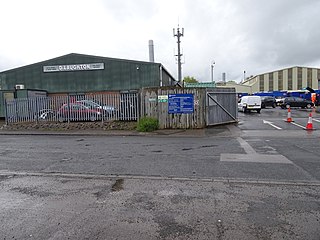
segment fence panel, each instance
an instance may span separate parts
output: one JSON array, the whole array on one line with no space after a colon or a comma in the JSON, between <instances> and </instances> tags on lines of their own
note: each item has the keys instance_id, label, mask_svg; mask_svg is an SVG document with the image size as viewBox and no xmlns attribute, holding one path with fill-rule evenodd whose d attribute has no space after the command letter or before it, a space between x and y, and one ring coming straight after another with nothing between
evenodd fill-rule
<instances>
[{"instance_id":1,"label":"fence panel","mask_svg":"<svg viewBox=\"0 0 320 240\"><path fill-rule=\"evenodd\" d=\"M206 97L205 89L197 88L173 88L165 87L163 88L146 88L141 91L142 112L141 116L148 116L156 118L159 120L159 125L160 129L173 129L177 128L181 129L194 128L205 128L205 95ZM168 96L174 94L192 94L194 98L193 112L187 113L169 113L169 101Z\"/></svg>"},{"instance_id":2,"label":"fence panel","mask_svg":"<svg viewBox=\"0 0 320 240\"><path fill-rule=\"evenodd\" d=\"M79 121L112 121L116 120L131 121L136 121L139 119L140 109L138 98L138 93L112 93L108 94L102 94L72 95L44 97L20 98L5 101L6 122L9 123L21 122L58 121L62 122Z\"/></svg>"},{"instance_id":3,"label":"fence panel","mask_svg":"<svg viewBox=\"0 0 320 240\"><path fill-rule=\"evenodd\" d=\"M211 89L207 91L206 105L207 107L207 126L236 122L237 120L237 95L234 88L217 88L215 89Z\"/></svg>"},{"instance_id":4,"label":"fence panel","mask_svg":"<svg viewBox=\"0 0 320 240\"><path fill-rule=\"evenodd\" d=\"M159 120L160 129L180 128L184 129L191 128L203 128L207 126L235 122L237 121L237 108L236 93L234 88L221 89L219 88L212 88L208 89L204 88L170 88L167 87L163 88L146 88L141 90L142 116L149 116ZM193 94L193 113L169 113L169 108L168 97L172 94Z\"/></svg>"},{"instance_id":5,"label":"fence panel","mask_svg":"<svg viewBox=\"0 0 320 240\"><path fill-rule=\"evenodd\" d=\"M7 100L5 104L6 119L7 123L24 122L37 122L46 121L50 122L91 121L112 121L116 120L129 121L137 121L142 116L150 116L159 120L160 129L172 129L203 128L207 126L233 122L237 122L237 102L235 89L225 89L215 88L211 89L199 88L180 88L164 87L162 88L146 88L141 90L140 94L136 93L123 93L115 92L111 93L95 94L69 95L42 97L23 98ZM192 95L192 112L174 113L169 112L169 96Z\"/></svg>"}]
</instances>

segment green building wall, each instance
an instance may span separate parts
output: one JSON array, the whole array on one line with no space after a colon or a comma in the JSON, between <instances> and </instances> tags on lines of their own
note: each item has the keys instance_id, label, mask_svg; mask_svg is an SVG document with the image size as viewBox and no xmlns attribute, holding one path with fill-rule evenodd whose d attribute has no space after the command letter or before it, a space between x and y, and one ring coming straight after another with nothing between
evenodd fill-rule
<instances>
[{"instance_id":1,"label":"green building wall","mask_svg":"<svg viewBox=\"0 0 320 240\"><path fill-rule=\"evenodd\" d=\"M0 90L13 90L16 85L21 84L28 89L40 89L55 93L66 92L70 93L75 92L89 92L115 90L126 90L139 89L144 87L165 86L172 85L175 81L173 77L164 69L160 63L156 63L116 59L77 54L73 53L60 57L3 72L0 73ZM91 63L103 63L105 68L100 70L80 71L68 71L44 72L43 67L48 66L83 64L88 64Z\"/></svg>"},{"instance_id":2,"label":"green building wall","mask_svg":"<svg viewBox=\"0 0 320 240\"><path fill-rule=\"evenodd\" d=\"M24 89L41 90L51 93L81 93L111 91L117 91L138 90L145 87L170 86L176 84L175 80L165 68L159 63L148 62L128 60L110 58L79 54L72 53L63 56L37 63L5 71L0 72L0 117L4 117L4 101L7 95L5 93L9 91L17 97L22 97L17 95L15 89L17 85L23 85ZM88 70L84 69L80 70L56 71L44 71L45 67L70 66L90 64L97 64L104 67L101 69ZM18 91L21 93L24 91Z\"/></svg>"}]
</instances>

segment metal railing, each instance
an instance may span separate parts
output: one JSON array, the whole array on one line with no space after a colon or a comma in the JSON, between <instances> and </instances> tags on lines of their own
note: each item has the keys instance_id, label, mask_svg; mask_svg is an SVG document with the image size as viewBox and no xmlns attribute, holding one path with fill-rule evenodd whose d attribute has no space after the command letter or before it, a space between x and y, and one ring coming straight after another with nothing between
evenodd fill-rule
<instances>
[{"instance_id":1,"label":"metal railing","mask_svg":"<svg viewBox=\"0 0 320 240\"><path fill-rule=\"evenodd\" d=\"M49 96L51 97L41 97L21 98L9 100L5 102L6 123L25 122L33 122L46 121L50 122L91 121L111 121L115 120L132 121L138 121L140 109L139 111L138 93L113 93L109 94L89 95Z\"/></svg>"}]
</instances>

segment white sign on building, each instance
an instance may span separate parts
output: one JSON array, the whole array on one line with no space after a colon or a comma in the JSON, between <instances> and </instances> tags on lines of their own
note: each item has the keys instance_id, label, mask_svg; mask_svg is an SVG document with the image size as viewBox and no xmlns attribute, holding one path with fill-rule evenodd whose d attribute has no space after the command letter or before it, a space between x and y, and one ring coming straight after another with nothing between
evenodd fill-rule
<instances>
[{"instance_id":1,"label":"white sign on building","mask_svg":"<svg viewBox=\"0 0 320 240\"><path fill-rule=\"evenodd\" d=\"M99 70L103 70L104 68L104 63L88 63L84 64L79 64L61 65L43 66L43 72L56 72L73 71L82 71Z\"/></svg>"}]
</instances>

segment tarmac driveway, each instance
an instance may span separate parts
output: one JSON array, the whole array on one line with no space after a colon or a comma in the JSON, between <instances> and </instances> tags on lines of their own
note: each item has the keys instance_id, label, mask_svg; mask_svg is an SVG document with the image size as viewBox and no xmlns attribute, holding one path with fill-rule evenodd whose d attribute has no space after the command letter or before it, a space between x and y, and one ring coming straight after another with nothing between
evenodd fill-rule
<instances>
[{"instance_id":1,"label":"tarmac driveway","mask_svg":"<svg viewBox=\"0 0 320 240\"><path fill-rule=\"evenodd\" d=\"M319 197L320 186L316 184L299 184L234 181L213 181L198 179L131 178L76 175L53 175L47 174L35 176L3 174L1 178L0 186L1 190L0 233L3 239L183 239L291 239L319 239L320 226Z\"/></svg>"},{"instance_id":2,"label":"tarmac driveway","mask_svg":"<svg viewBox=\"0 0 320 240\"><path fill-rule=\"evenodd\" d=\"M157 133L151 136L134 136L96 135L80 133L33 135L31 132L0 136L0 236L4 239L256 239L319 239L320 225L320 187L318 142L316 134L308 135L300 132L302 139L288 139L285 135L292 136L298 133L284 132L278 136L276 131L253 132L243 131L238 126L210 128L203 132L194 132L182 131Z\"/></svg>"}]
</instances>

